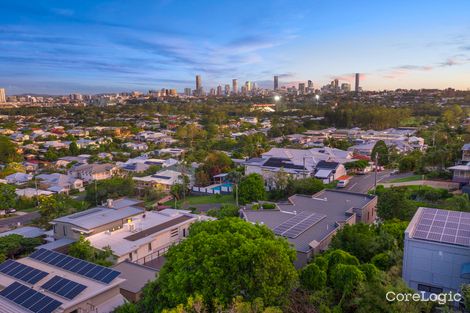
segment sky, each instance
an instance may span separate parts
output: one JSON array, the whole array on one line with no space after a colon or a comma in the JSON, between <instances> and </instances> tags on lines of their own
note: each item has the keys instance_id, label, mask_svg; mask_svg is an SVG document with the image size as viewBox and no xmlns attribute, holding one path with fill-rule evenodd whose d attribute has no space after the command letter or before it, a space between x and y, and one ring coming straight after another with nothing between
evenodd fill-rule
<instances>
[{"instance_id":1,"label":"sky","mask_svg":"<svg viewBox=\"0 0 470 313\"><path fill-rule=\"evenodd\" d=\"M267 1L223 0L62 0L58 1L38 0L0 0L0 85L9 95L27 93L56 94L157 90L163 88L176 88L180 92L186 87L195 88L195 75L200 73L205 89L231 83L232 78L237 78L240 86L247 80L257 82L261 87L272 88L273 75L279 75L281 84L290 85L312 80L316 89L336 78L343 82L353 82L353 73L361 72L361 86L366 90L437 88L451 87L464 90L470 89L470 1L466 0L406 0L381 1L349 0L326 1L318 0L271 0Z\"/></svg>"}]
</instances>

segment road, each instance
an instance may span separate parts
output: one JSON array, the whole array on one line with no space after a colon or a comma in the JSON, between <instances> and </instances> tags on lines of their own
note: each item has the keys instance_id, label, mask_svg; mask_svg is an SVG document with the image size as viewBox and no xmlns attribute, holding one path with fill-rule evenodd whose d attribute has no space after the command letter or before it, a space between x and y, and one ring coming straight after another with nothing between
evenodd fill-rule
<instances>
[{"instance_id":1,"label":"road","mask_svg":"<svg viewBox=\"0 0 470 313\"><path fill-rule=\"evenodd\" d=\"M369 190L374 188L375 178L375 174L374 172L364 175L357 175L352 177L348 185L343 189L348 191L362 193L367 193ZM377 173L377 182L378 184L383 180L390 177L390 170L385 170Z\"/></svg>"},{"instance_id":2,"label":"road","mask_svg":"<svg viewBox=\"0 0 470 313\"><path fill-rule=\"evenodd\" d=\"M19 222L21 225L25 225L31 222L31 221L40 217L40 214L37 212L31 212L33 213L29 213L22 215L16 216L8 218L0 219L0 227L1 229L6 228L10 226L16 226Z\"/></svg>"}]
</instances>

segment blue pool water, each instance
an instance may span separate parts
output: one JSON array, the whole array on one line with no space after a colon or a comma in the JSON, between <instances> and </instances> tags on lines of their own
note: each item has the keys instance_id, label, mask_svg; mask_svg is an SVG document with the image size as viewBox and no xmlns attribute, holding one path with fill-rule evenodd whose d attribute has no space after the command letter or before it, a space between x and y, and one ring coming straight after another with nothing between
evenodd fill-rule
<instances>
[{"instance_id":1,"label":"blue pool water","mask_svg":"<svg viewBox=\"0 0 470 313\"><path fill-rule=\"evenodd\" d=\"M232 184L230 183L225 183L223 184L222 184L218 186L212 188L212 190L216 190L221 191L221 187L232 187Z\"/></svg>"}]
</instances>

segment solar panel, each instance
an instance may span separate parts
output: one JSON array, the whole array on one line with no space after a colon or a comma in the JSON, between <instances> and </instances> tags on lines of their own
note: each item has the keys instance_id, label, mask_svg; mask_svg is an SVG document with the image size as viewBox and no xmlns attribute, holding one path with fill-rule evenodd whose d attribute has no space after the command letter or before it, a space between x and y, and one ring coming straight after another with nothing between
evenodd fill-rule
<instances>
[{"instance_id":1,"label":"solar panel","mask_svg":"<svg viewBox=\"0 0 470 313\"><path fill-rule=\"evenodd\" d=\"M73 299L84 290L86 289L86 286L72 281L68 279L57 276L55 276L41 286L42 288L58 295L69 300Z\"/></svg>"},{"instance_id":2,"label":"solar panel","mask_svg":"<svg viewBox=\"0 0 470 313\"><path fill-rule=\"evenodd\" d=\"M314 214L310 216L306 219L302 221L284 233L284 235L290 238L295 238L297 237L308 229L316 224L323 219L327 217L324 215L314 213Z\"/></svg>"},{"instance_id":3,"label":"solar panel","mask_svg":"<svg viewBox=\"0 0 470 313\"><path fill-rule=\"evenodd\" d=\"M304 219L308 217L311 213L304 211L301 212L295 215L283 223L279 225L273 229L274 233L278 235L281 235L286 231Z\"/></svg>"},{"instance_id":4,"label":"solar panel","mask_svg":"<svg viewBox=\"0 0 470 313\"><path fill-rule=\"evenodd\" d=\"M62 305L62 303L54 299L17 282L15 282L0 291L0 296L11 302L12 302L34 313L49 313L53 312Z\"/></svg>"},{"instance_id":5,"label":"solar panel","mask_svg":"<svg viewBox=\"0 0 470 313\"><path fill-rule=\"evenodd\" d=\"M29 257L40 261L63 269L76 274L107 284L120 275L120 272L98 265L53 251L45 249L39 249L32 253Z\"/></svg>"},{"instance_id":6,"label":"solar panel","mask_svg":"<svg viewBox=\"0 0 470 313\"><path fill-rule=\"evenodd\" d=\"M453 244L457 245L470 246L470 225L466 223L470 221L470 213L425 208L421 208L422 212L416 225L413 235L414 238L433 241Z\"/></svg>"},{"instance_id":7,"label":"solar panel","mask_svg":"<svg viewBox=\"0 0 470 313\"><path fill-rule=\"evenodd\" d=\"M13 260L7 260L0 265L0 272L4 274L30 284L34 284L36 283L48 275L48 273L34 268L32 267Z\"/></svg>"}]
</instances>

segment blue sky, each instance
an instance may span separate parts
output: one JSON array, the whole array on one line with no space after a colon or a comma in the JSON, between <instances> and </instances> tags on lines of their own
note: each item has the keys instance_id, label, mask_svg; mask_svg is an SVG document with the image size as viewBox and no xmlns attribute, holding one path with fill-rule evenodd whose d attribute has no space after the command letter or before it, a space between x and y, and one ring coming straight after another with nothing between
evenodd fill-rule
<instances>
[{"instance_id":1,"label":"blue sky","mask_svg":"<svg viewBox=\"0 0 470 313\"><path fill-rule=\"evenodd\" d=\"M280 75L282 84L293 84L311 79L317 88L335 78L345 81L352 81L352 72L363 72L363 89L428 88L470 88L470 0L363 1L359 0L316 1L276 0L264 1L184 0L135 0L131 1L69 0L54 1L40 0L0 0L1 13L0 26L0 86L7 88L7 94L36 93L65 94L75 92L88 93L175 88L182 92L184 87L194 88L194 76L201 73L205 89L231 82L231 78L237 78L240 84L247 80L258 82L261 86L272 87L272 75Z\"/></svg>"}]
</instances>

